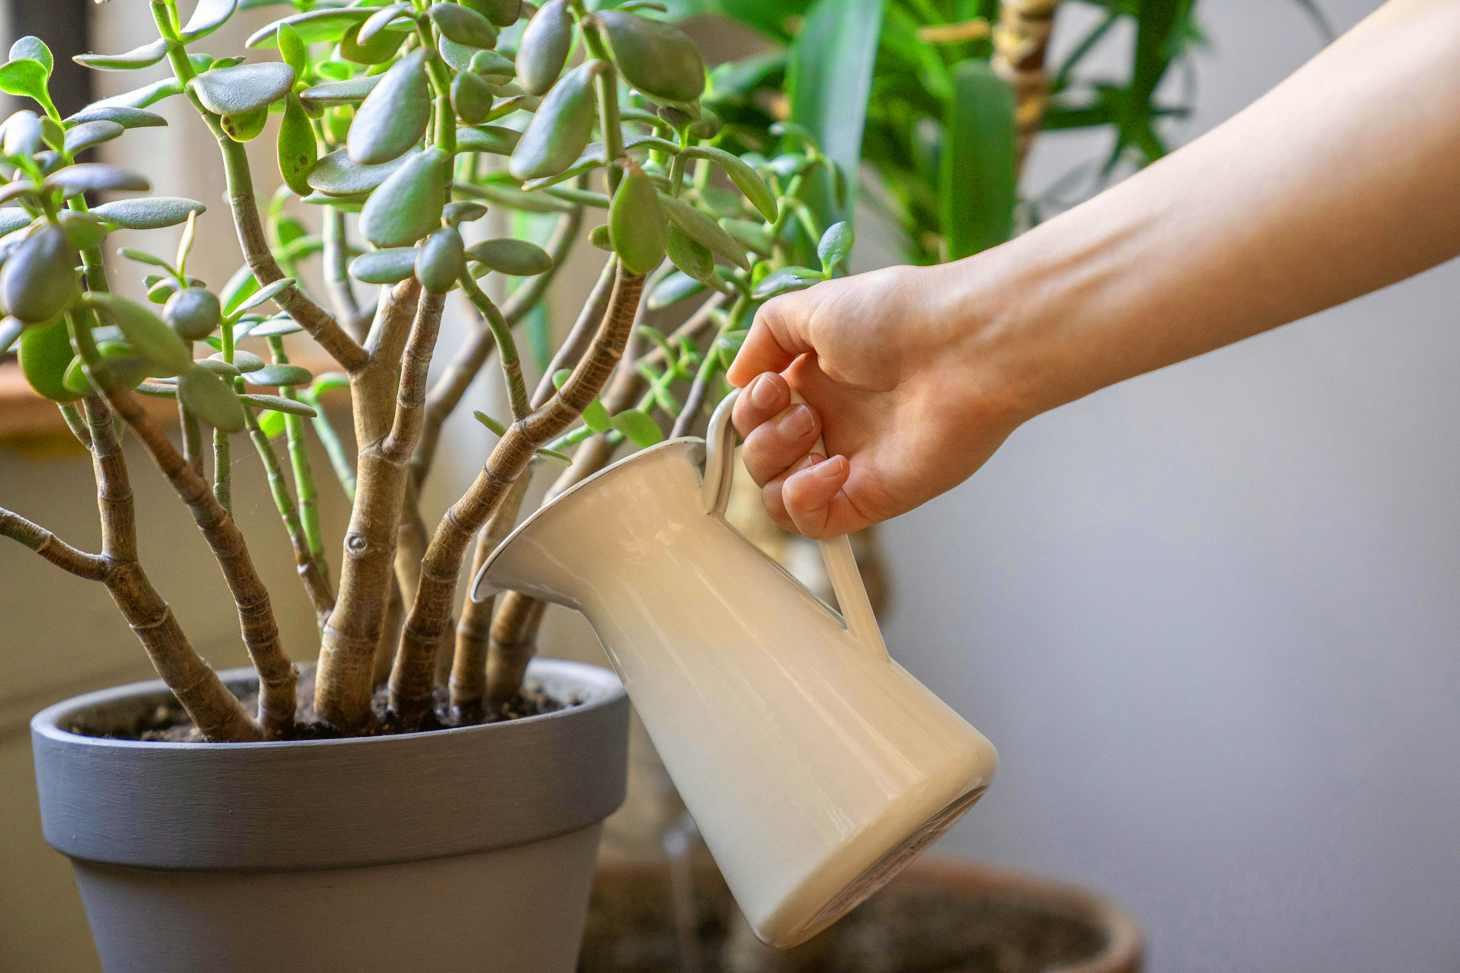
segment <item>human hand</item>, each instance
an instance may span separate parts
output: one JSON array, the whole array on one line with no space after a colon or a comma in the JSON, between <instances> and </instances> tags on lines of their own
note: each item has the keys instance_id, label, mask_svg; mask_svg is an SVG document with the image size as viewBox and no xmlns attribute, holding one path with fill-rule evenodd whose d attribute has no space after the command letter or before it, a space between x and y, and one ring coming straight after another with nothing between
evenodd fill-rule
<instances>
[{"instance_id":1,"label":"human hand","mask_svg":"<svg viewBox=\"0 0 1460 973\"><path fill-rule=\"evenodd\" d=\"M777 524L815 538L852 532L907 511L960 483L978 469L1022 420L995 363L998 329L969 310L947 268L896 267L830 281L768 301L760 310L727 378L745 390L733 409L733 424L745 440L743 455L747 470L762 487L765 506ZM812 451L818 437L823 437L828 455ZM806 401L793 404L792 388Z\"/></svg>"}]
</instances>

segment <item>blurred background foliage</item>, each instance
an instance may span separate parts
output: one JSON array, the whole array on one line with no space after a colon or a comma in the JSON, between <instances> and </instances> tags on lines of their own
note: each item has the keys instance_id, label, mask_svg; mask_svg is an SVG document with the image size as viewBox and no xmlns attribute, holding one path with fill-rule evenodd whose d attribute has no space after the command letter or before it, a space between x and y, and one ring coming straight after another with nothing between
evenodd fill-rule
<instances>
[{"instance_id":1,"label":"blurred background foliage","mask_svg":"<svg viewBox=\"0 0 1460 973\"><path fill-rule=\"evenodd\" d=\"M1166 155L1197 93L1191 55L1206 43L1194 0L894 0L666 0L671 17L714 15L737 21L766 39L768 51L716 67L705 103L725 121L727 137L774 158L798 151L797 135L803 129L844 172L862 174L842 193L829 184L820 195L821 223L845 216L860 181L865 201L883 212L899 233L900 250L907 261L924 264L971 255L1098 191L1114 178ZM1101 130L1110 134L1104 148L1035 194L1019 193L1018 176L1025 150L1037 131ZM1117 76L1089 67L1104 44L1128 47L1125 73ZM1060 60L1046 64L1050 28L1075 31L1073 38L1062 38ZM1331 34L1314 0L1289 0L1302 6L1325 35Z\"/></svg>"}]
</instances>

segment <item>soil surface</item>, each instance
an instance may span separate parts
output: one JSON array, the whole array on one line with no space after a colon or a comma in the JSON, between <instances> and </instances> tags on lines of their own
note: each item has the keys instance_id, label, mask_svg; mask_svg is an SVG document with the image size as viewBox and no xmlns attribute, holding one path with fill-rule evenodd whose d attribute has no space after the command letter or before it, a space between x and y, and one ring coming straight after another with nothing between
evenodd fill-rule
<instances>
[{"instance_id":1,"label":"soil surface","mask_svg":"<svg viewBox=\"0 0 1460 973\"><path fill-rule=\"evenodd\" d=\"M696 868L692 894L677 897L667 881L603 872L595 888L577 973L931 973L1041 973L1060 970L1094 958L1106 945L1105 933L1083 916L1052 910L1047 903L991 889L970 891L903 876L827 931L797 949L779 953L757 942L713 869ZM677 914L686 920L677 928L672 918Z\"/></svg>"},{"instance_id":2,"label":"soil surface","mask_svg":"<svg viewBox=\"0 0 1460 973\"><path fill-rule=\"evenodd\" d=\"M373 698L374 722L359 736L374 736L427 731L499 722L550 713L579 704L579 698L558 699L530 680L510 703L492 712L470 716L451 713L447 688L437 687L432 711L419 726L404 730L388 709L388 689L384 686L378 687ZM142 707L128 718L104 727L79 723L65 727L68 731L87 736L141 741L184 742L205 742L176 700L169 699L155 707ZM335 739L343 736L317 719L313 704L314 678L311 671L300 672L298 687L298 722L291 740ZM257 711L258 693L254 687L230 684L229 688L239 697L250 712Z\"/></svg>"}]
</instances>

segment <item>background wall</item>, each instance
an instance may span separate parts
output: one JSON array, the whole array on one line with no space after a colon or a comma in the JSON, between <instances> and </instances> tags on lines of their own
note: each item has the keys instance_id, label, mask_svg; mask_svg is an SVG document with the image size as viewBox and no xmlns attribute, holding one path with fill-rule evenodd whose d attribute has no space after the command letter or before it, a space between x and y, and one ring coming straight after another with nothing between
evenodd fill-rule
<instances>
[{"instance_id":1,"label":"background wall","mask_svg":"<svg viewBox=\"0 0 1460 973\"><path fill-rule=\"evenodd\" d=\"M939 850L1079 880L1111 893L1147 926L1153 971L1460 970L1460 772L1454 748L1460 737L1460 447L1459 264L1452 265L1269 335L1105 391L1024 427L969 484L888 526L883 534L896 590L886 632L894 654L994 740L1004 761L996 785ZM1213 47L1201 62L1197 133L1239 111L1314 53L1320 43L1292 1L1233 0L1199 4ZM1063 136L1040 141L1029 174L1039 186L1082 156ZM1339 30L1379 5L1371 0L1319 0Z\"/></svg>"},{"instance_id":2,"label":"background wall","mask_svg":"<svg viewBox=\"0 0 1460 973\"><path fill-rule=\"evenodd\" d=\"M1451 316L1460 290L1460 266L1450 266L1309 321L1099 394L1029 424L967 486L882 530L896 592L885 628L897 657L995 740L1005 762L996 786L939 850L1082 882L1112 894L1147 926L1154 970L1454 970L1460 966L1460 780L1453 746L1460 737L1460 503L1460 447L1452 417L1460 414L1460 339ZM96 968L66 863L39 844L24 719L42 703L84 688L146 675L146 664L99 589L32 567L31 556L8 545L0 548L0 819L11 839L0 843L0 971L84 971ZM1213 46L1200 65L1201 94L1193 134L1240 110L1312 54L1320 43L1294 3L1266 0L1202 3ZM217 662L238 659L231 620L214 609L222 587L187 518L139 456L132 457L154 574L203 651ZM95 538L88 471L80 457L43 443L0 449L0 498L47 519L80 543ZM218 202L213 150L196 121L174 103L171 141L134 140L159 188ZM312 625L261 483L238 487L292 645L304 646ZM108 51L141 42L149 25L128 2L99 6L93 34ZM1038 188L1092 151L1068 135L1041 141L1029 177ZM548 630L559 651L580 652L588 633L563 612ZM481 455L469 418L457 426L456 481ZM1377 4L1367 0L1320 0L1340 30ZM861 266L897 259L866 225ZM231 236L222 207L214 205L207 231ZM230 248L207 275L220 281L232 268ZM436 501L449 494L454 475L443 467ZM333 503L326 522L336 537L344 513ZM576 298L571 286L559 293L557 319Z\"/></svg>"}]
</instances>

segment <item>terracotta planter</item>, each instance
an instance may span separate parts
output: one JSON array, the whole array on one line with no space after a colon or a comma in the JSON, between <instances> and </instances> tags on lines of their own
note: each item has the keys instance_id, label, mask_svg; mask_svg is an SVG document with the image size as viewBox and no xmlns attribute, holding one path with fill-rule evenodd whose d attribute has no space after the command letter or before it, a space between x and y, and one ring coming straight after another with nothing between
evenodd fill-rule
<instances>
[{"instance_id":1,"label":"terracotta planter","mask_svg":"<svg viewBox=\"0 0 1460 973\"><path fill-rule=\"evenodd\" d=\"M598 666L539 659L528 673L556 697L579 702L555 713L485 726L384 737L255 744L169 744L107 739L67 731L78 724L97 730L126 726L166 696L160 682L141 683L76 698L44 710L31 723L43 829L48 843L70 857L103 967L109 973L226 973L504 969L569 973L574 967L603 820L624 798L628 704L616 677ZM231 683L247 681L243 670L225 674Z\"/></svg>"},{"instance_id":2,"label":"terracotta planter","mask_svg":"<svg viewBox=\"0 0 1460 973\"><path fill-rule=\"evenodd\" d=\"M1143 944L1138 926L1114 904L1079 888L951 860L924 860L909 867L883 891L827 931L799 948L781 954L758 944L732 904L726 888L711 864L703 860L677 870L687 894L677 894L668 864L613 864L602 867L595 886L578 973L879 973L1137 973L1142 968Z\"/></svg>"}]
</instances>

